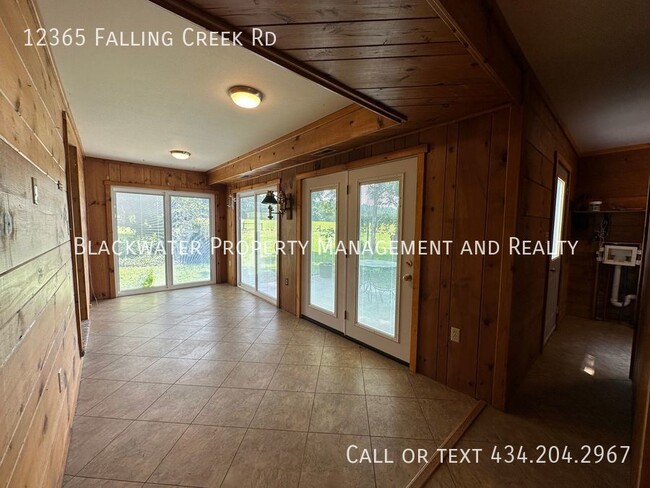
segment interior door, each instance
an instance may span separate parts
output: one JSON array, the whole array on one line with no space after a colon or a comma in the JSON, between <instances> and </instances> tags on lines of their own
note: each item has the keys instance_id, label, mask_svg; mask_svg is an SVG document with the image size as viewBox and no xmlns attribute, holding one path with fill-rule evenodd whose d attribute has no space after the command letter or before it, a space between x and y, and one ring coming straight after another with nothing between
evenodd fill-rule
<instances>
[{"instance_id":1,"label":"interior door","mask_svg":"<svg viewBox=\"0 0 650 488\"><path fill-rule=\"evenodd\" d=\"M302 314L400 360L408 361L410 356L410 338L413 291L413 249L407 245L414 240L417 187L417 157L304 180L302 188L302 240L309 243L302 261L302 285L301 306ZM406 242L407 248L403 249L401 242Z\"/></svg>"},{"instance_id":2,"label":"interior door","mask_svg":"<svg viewBox=\"0 0 650 488\"><path fill-rule=\"evenodd\" d=\"M548 276L547 283L547 293L544 330L544 343L546 343L557 326L559 296L561 275L562 260L560 240L564 239L564 233L569 173L562 165L558 163L555 185L555 196L553 212L552 245L552 254L549 260Z\"/></svg>"},{"instance_id":3,"label":"interior door","mask_svg":"<svg viewBox=\"0 0 650 488\"><path fill-rule=\"evenodd\" d=\"M306 249L301 270L302 282L301 306L303 315L345 334L346 257L344 253L336 253L338 242L346 242L347 198L347 171L305 180L302 187L303 203L301 216L304 242L308 243Z\"/></svg>"}]
</instances>

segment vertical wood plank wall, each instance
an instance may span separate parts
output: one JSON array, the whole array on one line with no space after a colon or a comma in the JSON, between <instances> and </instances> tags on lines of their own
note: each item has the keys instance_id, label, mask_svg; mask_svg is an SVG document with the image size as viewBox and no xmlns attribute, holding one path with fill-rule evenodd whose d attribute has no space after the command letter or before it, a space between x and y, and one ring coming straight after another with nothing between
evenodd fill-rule
<instances>
[{"instance_id":1,"label":"vertical wood plank wall","mask_svg":"<svg viewBox=\"0 0 650 488\"><path fill-rule=\"evenodd\" d=\"M225 193L222 186L208 186L206 173L129 163L105 159L86 157L85 162L85 185L88 222L88 237L96 252L103 241L108 241L112 233L107 212L110 212L110 185L133 185L142 187L159 188L175 191L205 191L215 194L216 236L225 236ZM90 277L93 296L98 299L113 298L115 294L113 257L104 253L97 255L90 255ZM220 262L221 256L217 253L217 282L224 281L220 274L225 272L225 263Z\"/></svg>"},{"instance_id":2,"label":"vertical wood plank wall","mask_svg":"<svg viewBox=\"0 0 650 488\"><path fill-rule=\"evenodd\" d=\"M578 175L576 154L548 107L534 87L530 86L526 97L524 123L523 157L520 177L517 228L517 236L522 239L546 241L550 238L555 157L556 151L563 155L569 167L571 181L570 199L575 195L575 182ZM513 298L510 325L508 373L508 393L512 394L535 360L541 354L547 282L548 257L541 255L529 256L514 256L514 267ZM562 272L560 288L560 318L566 314L570 259L566 254L562 259Z\"/></svg>"},{"instance_id":3,"label":"vertical wood plank wall","mask_svg":"<svg viewBox=\"0 0 650 488\"><path fill-rule=\"evenodd\" d=\"M40 26L33 4L28 0L0 0L0 215L12 218L11 233L0 232L0 487L60 487L79 381L80 365L75 318L67 201L66 168L62 113L68 109L49 53L44 47L25 47L23 31L28 28L35 29ZM32 177L37 179L39 191L38 206L32 202ZM72 123L69 137L78 146ZM59 386L59 373L63 379L61 392Z\"/></svg>"},{"instance_id":4,"label":"vertical wood plank wall","mask_svg":"<svg viewBox=\"0 0 650 488\"><path fill-rule=\"evenodd\" d=\"M284 192L295 194L295 174L336 165L423 144L430 147L426 157L423 221L423 240L454 239L457 243L450 256L424 256L421 261L420 312L417 359L417 370L446 384L477 397L492 401L492 394L497 330L500 314L501 255L489 256L458 255L463 240L503 239L506 172L507 164L519 164L519 154L508 155L511 109L505 108L456 123L433 128L417 133L374 144L282 172L247 180L227 187L229 195L236 193L237 189L279 178ZM280 255L280 308L292 313L296 312L296 293L295 272L297 261L295 256ZM280 235L283 240L296 239L296 211L292 221L281 216ZM450 343L448 337L450 324L461 329L461 344ZM228 239L235 239L235 211L228 209ZM228 282L236 285L236 260L228 258Z\"/></svg>"}]
</instances>

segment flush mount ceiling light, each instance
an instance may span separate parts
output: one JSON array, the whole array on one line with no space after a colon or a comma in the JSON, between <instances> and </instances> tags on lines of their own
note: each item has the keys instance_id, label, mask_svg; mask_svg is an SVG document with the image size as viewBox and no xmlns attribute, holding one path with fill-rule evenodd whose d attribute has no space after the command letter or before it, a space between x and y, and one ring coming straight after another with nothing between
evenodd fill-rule
<instances>
[{"instance_id":1,"label":"flush mount ceiling light","mask_svg":"<svg viewBox=\"0 0 650 488\"><path fill-rule=\"evenodd\" d=\"M260 105L263 97L262 93L256 89L248 86L238 85L239 86L234 86L228 89L228 93L235 104L243 108L252 109L250 108L255 108Z\"/></svg>"},{"instance_id":2,"label":"flush mount ceiling light","mask_svg":"<svg viewBox=\"0 0 650 488\"><path fill-rule=\"evenodd\" d=\"M173 157L180 160L184 160L188 159L191 155L191 153L187 151L179 150L171 150L170 153Z\"/></svg>"}]
</instances>

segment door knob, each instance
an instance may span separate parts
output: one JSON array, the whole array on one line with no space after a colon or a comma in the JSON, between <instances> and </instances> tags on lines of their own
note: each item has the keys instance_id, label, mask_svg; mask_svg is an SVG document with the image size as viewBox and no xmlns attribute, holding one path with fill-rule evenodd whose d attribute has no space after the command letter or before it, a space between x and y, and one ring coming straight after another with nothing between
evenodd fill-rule
<instances>
[{"instance_id":1,"label":"door knob","mask_svg":"<svg viewBox=\"0 0 650 488\"><path fill-rule=\"evenodd\" d=\"M407 274L403 276L403 281L412 281L412 277L413 278L411 274Z\"/></svg>"}]
</instances>

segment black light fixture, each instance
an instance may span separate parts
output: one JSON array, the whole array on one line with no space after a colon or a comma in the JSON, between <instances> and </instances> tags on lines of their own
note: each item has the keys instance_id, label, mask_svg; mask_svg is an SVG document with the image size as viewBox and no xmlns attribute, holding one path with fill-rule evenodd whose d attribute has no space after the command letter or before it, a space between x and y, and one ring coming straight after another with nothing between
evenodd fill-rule
<instances>
[{"instance_id":1,"label":"black light fixture","mask_svg":"<svg viewBox=\"0 0 650 488\"><path fill-rule=\"evenodd\" d=\"M291 220L291 194L287 195L281 190L279 189L277 199L274 191L268 190L264 198L261 203L264 205L268 205L268 219L273 220L273 214L283 215L284 213L288 211L287 219ZM273 212L273 206L277 204L277 211Z\"/></svg>"}]
</instances>

